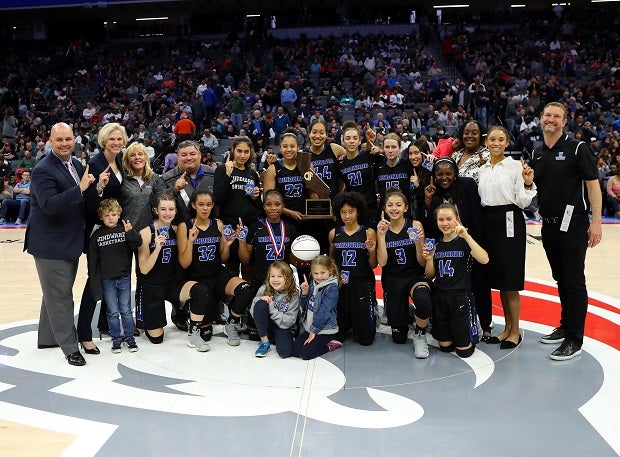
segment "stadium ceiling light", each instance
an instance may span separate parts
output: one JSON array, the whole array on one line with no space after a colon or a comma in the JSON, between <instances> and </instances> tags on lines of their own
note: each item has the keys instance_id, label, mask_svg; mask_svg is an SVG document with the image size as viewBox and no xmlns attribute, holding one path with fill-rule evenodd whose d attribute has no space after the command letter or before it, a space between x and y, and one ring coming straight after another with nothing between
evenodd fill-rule
<instances>
[{"instance_id":1,"label":"stadium ceiling light","mask_svg":"<svg viewBox=\"0 0 620 457\"><path fill-rule=\"evenodd\" d=\"M616 2L620 1L620 0L591 0L591 3L599 3L612 2Z\"/></svg>"},{"instance_id":2,"label":"stadium ceiling light","mask_svg":"<svg viewBox=\"0 0 620 457\"><path fill-rule=\"evenodd\" d=\"M140 18L136 18L136 21L153 21L164 20L168 20L168 19L167 15L166 17L152 17Z\"/></svg>"},{"instance_id":3,"label":"stadium ceiling light","mask_svg":"<svg viewBox=\"0 0 620 457\"><path fill-rule=\"evenodd\" d=\"M471 5L467 4L454 4L450 5L436 5L432 7L435 9L456 8L467 8Z\"/></svg>"},{"instance_id":4,"label":"stadium ceiling light","mask_svg":"<svg viewBox=\"0 0 620 457\"><path fill-rule=\"evenodd\" d=\"M512 3L511 8L524 8L527 6L524 4L513 4Z\"/></svg>"},{"instance_id":5,"label":"stadium ceiling light","mask_svg":"<svg viewBox=\"0 0 620 457\"><path fill-rule=\"evenodd\" d=\"M260 14L247 14L246 16L247 18L256 17L260 17Z\"/></svg>"}]
</instances>

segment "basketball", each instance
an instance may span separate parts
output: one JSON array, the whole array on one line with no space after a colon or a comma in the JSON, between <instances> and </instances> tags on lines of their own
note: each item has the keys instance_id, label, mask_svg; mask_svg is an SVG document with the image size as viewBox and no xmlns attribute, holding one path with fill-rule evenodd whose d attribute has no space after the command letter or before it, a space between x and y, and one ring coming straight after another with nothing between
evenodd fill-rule
<instances>
[{"instance_id":1,"label":"basketball","mask_svg":"<svg viewBox=\"0 0 620 457\"><path fill-rule=\"evenodd\" d=\"M318 241L313 237L308 235L301 235L293 240L291 247L291 253L298 259L302 261L311 261L320 254L320 245Z\"/></svg>"}]
</instances>

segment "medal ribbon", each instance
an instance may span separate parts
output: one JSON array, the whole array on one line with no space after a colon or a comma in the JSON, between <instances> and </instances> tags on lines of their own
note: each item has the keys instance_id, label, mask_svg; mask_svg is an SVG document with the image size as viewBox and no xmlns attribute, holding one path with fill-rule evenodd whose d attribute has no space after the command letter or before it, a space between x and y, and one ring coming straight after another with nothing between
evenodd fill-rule
<instances>
[{"instance_id":1,"label":"medal ribbon","mask_svg":"<svg viewBox=\"0 0 620 457\"><path fill-rule=\"evenodd\" d=\"M281 240L280 247L278 248L273 230L270 223L265 219L264 223L274 249L275 257L277 259L283 254L285 247L286 230L285 225L283 220L280 221L280 226Z\"/></svg>"}]
</instances>

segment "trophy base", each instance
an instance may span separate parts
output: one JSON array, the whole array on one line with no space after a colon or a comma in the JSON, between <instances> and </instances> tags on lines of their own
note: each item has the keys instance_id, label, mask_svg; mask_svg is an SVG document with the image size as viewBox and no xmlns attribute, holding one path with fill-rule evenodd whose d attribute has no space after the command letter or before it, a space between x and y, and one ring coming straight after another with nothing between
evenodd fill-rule
<instances>
[{"instance_id":1,"label":"trophy base","mask_svg":"<svg viewBox=\"0 0 620 457\"><path fill-rule=\"evenodd\" d=\"M303 220L311 220L322 219L326 220L333 219L331 199L307 199L306 202L306 209L304 217L303 215Z\"/></svg>"}]
</instances>

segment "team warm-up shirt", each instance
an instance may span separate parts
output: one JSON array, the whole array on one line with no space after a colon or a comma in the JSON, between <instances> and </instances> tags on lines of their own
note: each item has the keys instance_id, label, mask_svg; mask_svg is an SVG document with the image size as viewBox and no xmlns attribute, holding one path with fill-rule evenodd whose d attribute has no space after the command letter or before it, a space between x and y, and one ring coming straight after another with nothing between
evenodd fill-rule
<instances>
[{"instance_id":1,"label":"team warm-up shirt","mask_svg":"<svg viewBox=\"0 0 620 457\"><path fill-rule=\"evenodd\" d=\"M260 185L258 173L248 167L242 170L235 167L231 176L227 176L225 166L220 166L215 170L214 185L215 202L218 206L220 211L220 216L224 224L231 224L235 226L238 224L238 219L241 217L244 224L249 224L258 220L260 199L253 199L251 195L246 195L246 185L256 186Z\"/></svg>"}]
</instances>

